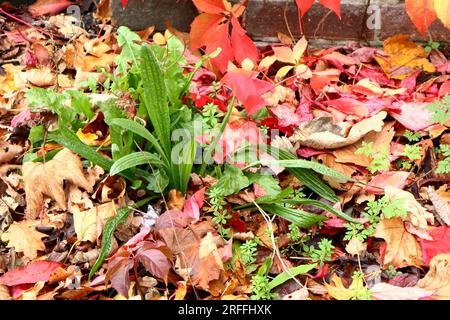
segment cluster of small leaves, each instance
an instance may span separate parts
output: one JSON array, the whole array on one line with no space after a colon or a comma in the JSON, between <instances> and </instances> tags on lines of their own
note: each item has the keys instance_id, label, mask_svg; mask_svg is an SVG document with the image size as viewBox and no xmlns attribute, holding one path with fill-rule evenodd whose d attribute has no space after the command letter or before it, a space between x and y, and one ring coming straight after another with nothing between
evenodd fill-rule
<instances>
[{"instance_id":1,"label":"cluster of small leaves","mask_svg":"<svg viewBox=\"0 0 450 320\"><path fill-rule=\"evenodd\" d=\"M377 201L368 201L367 209L369 220L372 216L375 220L375 216L379 216L381 214L388 219L399 217L405 217L408 213L406 201L405 199L397 199L394 201L390 201L385 195Z\"/></svg>"},{"instance_id":2,"label":"cluster of small leaves","mask_svg":"<svg viewBox=\"0 0 450 320\"><path fill-rule=\"evenodd\" d=\"M221 122L219 121L224 115L223 113L219 111L218 106L213 103L208 103L203 107L202 114L202 120L206 127L212 129L210 128L214 128Z\"/></svg>"},{"instance_id":3,"label":"cluster of small leaves","mask_svg":"<svg viewBox=\"0 0 450 320\"><path fill-rule=\"evenodd\" d=\"M261 275L257 274L252 277L251 281L252 287L252 300L270 300L275 299L279 296L276 293L272 293L270 289L269 284L270 280L269 279L266 275Z\"/></svg>"},{"instance_id":4,"label":"cluster of small leaves","mask_svg":"<svg viewBox=\"0 0 450 320\"><path fill-rule=\"evenodd\" d=\"M378 171L382 171L387 169L390 167L389 154L387 148L383 148L380 153L375 156L371 163L367 168L371 173L374 173Z\"/></svg>"},{"instance_id":5,"label":"cluster of small leaves","mask_svg":"<svg viewBox=\"0 0 450 320\"><path fill-rule=\"evenodd\" d=\"M240 245L240 249L241 259L242 263L245 265L248 272L251 273L256 269L256 266L252 265L256 262L257 248L260 243L260 239L257 237L254 238L246 241Z\"/></svg>"},{"instance_id":6,"label":"cluster of small leaves","mask_svg":"<svg viewBox=\"0 0 450 320\"><path fill-rule=\"evenodd\" d=\"M361 146L355 151L355 154L360 155L371 156L373 153L373 142L369 142L363 141Z\"/></svg>"},{"instance_id":7,"label":"cluster of small leaves","mask_svg":"<svg viewBox=\"0 0 450 320\"><path fill-rule=\"evenodd\" d=\"M438 165L435 171L435 172L439 174L443 174L450 173L450 145L448 145L444 144L443 146L442 144L438 150L439 154L440 153L446 158L438 162Z\"/></svg>"},{"instance_id":8,"label":"cluster of small leaves","mask_svg":"<svg viewBox=\"0 0 450 320\"><path fill-rule=\"evenodd\" d=\"M310 258L313 262L317 262L321 266L326 262L331 260L332 255L335 248L331 240L323 238L318 244L318 249L314 246L306 246L306 245L303 247L304 255Z\"/></svg>"},{"instance_id":9,"label":"cluster of small leaves","mask_svg":"<svg viewBox=\"0 0 450 320\"><path fill-rule=\"evenodd\" d=\"M408 145L410 144L406 145L403 151L403 155L413 161L421 159L421 150L420 146L414 145Z\"/></svg>"},{"instance_id":10,"label":"cluster of small leaves","mask_svg":"<svg viewBox=\"0 0 450 320\"><path fill-rule=\"evenodd\" d=\"M226 225L231 216L228 212L226 208L225 209L226 202L224 198L224 189L219 187L214 187L209 190L209 194L211 207L213 211L213 222L216 224L218 233L224 238L230 237L231 232L231 228L225 228L224 225Z\"/></svg>"},{"instance_id":11,"label":"cluster of small leaves","mask_svg":"<svg viewBox=\"0 0 450 320\"><path fill-rule=\"evenodd\" d=\"M440 43L436 42L432 40L430 40L426 46L424 48L425 52L430 53L432 50L437 49L440 47Z\"/></svg>"},{"instance_id":12,"label":"cluster of small leaves","mask_svg":"<svg viewBox=\"0 0 450 320\"><path fill-rule=\"evenodd\" d=\"M351 223L347 223L343 225L346 227L346 232L343 240L348 241L352 239L352 238L356 238L362 242L363 242L369 237L372 235L375 229L375 225L371 224L367 229L363 224Z\"/></svg>"},{"instance_id":13,"label":"cluster of small leaves","mask_svg":"<svg viewBox=\"0 0 450 320\"><path fill-rule=\"evenodd\" d=\"M437 100L434 102L428 105L427 108L432 114L432 121L435 122L439 123L443 126L450 118L450 95L448 94L447 93L441 101Z\"/></svg>"},{"instance_id":14,"label":"cluster of small leaves","mask_svg":"<svg viewBox=\"0 0 450 320\"><path fill-rule=\"evenodd\" d=\"M355 271L352 276L352 281L353 293L351 300L372 300L371 292L370 291L368 287L363 284L364 274L360 271Z\"/></svg>"},{"instance_id":15,"label":"cluster of small leaves","mask_svg":"<svg viewBox=\"0 0 450 320\"><path fill-rule=\"evenodd\" d=\"M386 270L385 271L386 275L391 279L397 276L402 275L402 272L397 271L392 265L389 265L388 269Z\"/></svg>"},{"instance_id":16,"label":"cluster of small leaves","mask_svg":"<svg viewBox=\"0 0 450 320\"><path fill-rule=\"evenodd\" d=\"M303 234L302 233L299 228L299 227L294 224L291 223L288 227L289 229L289 233L287 233L288 238L293 241L297 241L301 239Z\"/></svg>"},{"instance_id":17,"label":"cluster of small leaves","mask_svg":"<svg viewBox=\"0 0 450 320\"><path fill-rule=\"evenodd\" d=\"M406 130L403 135L408 141L413 142L418 142L423 137L420 134L420 133L409 131L411 130Z\"/></svg>"}]
</instances>

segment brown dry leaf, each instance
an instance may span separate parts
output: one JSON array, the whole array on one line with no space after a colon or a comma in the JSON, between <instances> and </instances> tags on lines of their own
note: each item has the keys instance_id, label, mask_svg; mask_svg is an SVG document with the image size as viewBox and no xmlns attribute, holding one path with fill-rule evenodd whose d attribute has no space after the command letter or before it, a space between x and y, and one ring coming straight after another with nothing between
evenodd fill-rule
<instances>
[{"instance_id":1,"label":"brown dry leaf","mask_svg":"<svg viewBox=\"0 0 450 320\"><path fill-rule=\"evenodd\" d=\"M433 205L436 212L436 213L447 226L450 226L450 206L447 200L439 196L439 195L432 186L428 186L427 191L429 197Z\"/></svg>"},{"instance_id":2,"label":"brown dry leaf","mask_svg":"<svg viewBox=\"0 0 450 320\"><path fill-rule=\"evenodd\" d=\"M363 242L360 241L357 237L353 237L348 243L345 248L346 251L353 256L361 256L367 249L367 243Z\"/></svg>"},{"instance_id":3,"label":"brown dry leaf","mask_svg":"<svg viewBox=\"0 0 450 320\"><path fill-rule=\"evenodd\" d=\"M78 241L89 241L94 243L101 234L104 226L108 219L116 215L116 205L112 202L110 202L84 211L78 212L73 213L74 221L74 226Z\"/></svg>"},{"instance_id":4,"label":"brown dry leaf","mask_svg":"<svg viewBox=\"0 0 450 320\"><path fill-rule=\"evenodd\" d=\"M329 154L322 154L316 158L324 165L332 169L345 175L346 176L350 177L357 171L354 167L344 164L338 163L333 155ZM349 189L344 184L347 182L333 177L325 176L322 178L333 188L344 191L346 191Z\"/></svg>"},{"instance_id":5,"label":"brown dry leaf","mask_svg":"<svg viewBox=\"0 0 450 320\"><path fill-rule=\"evenodd\" d=\"M0 93L2 95L21 90L25 88L25 84L19 76L24 67L24 66L9 64L3 64L2 67L6 73L6 76L0 75Z\"/></svg>"},{"instance_id":6,"label":"brown dry leaf","mask_svg":"<svg viewBox=\"0 0 450 320\"><path fill-rule=\"evenodd\" d=\"M393 126L395 122L391 122L385 124L383 128L380 132L372 132L368 133L365 137L358 142L349 146L335 150L333 153L336 158L336 162L345 163L349 163L366 167L370 165L373 158L362 154L355 154L356 150L362 146L362 142L373 143L374 157L384 149L390 150L390 144L395 134Z\"/></svg>"},{"instance_id":7,"label":"brown dry leaf","mask_svg":"<svg viewBox=\"0 0 450 320\"><path fill-rule=\"evenodd\" d=\"M391 219L384 219L380 221L373 235L375 237L385 239L387 246L383 264L384 268L392 264L395 268L399 268L409 266L418 266L423 265L421 249L414 236L407 232L404 226L404 224L401 218L395 218Z\"/></svg>"},{"instance_id":8,"label":"brown dry leaf","mask_svg":"<svg viewBox=\"0 0 450 320\"><path fill-rule=\"evenodd\" d=\"M436 70L435 66L427 59L428 54L425 51L423 47L410 41L410 35L398 35L384 40L384 51L388 57L377 55L375 55L375 59L380 65L388 77L395 79L404 79L418 70L420 70L431 73L435 72Z\"/></svg>"},{"instance_id":9,"label":"brown dry leaf","mask_svg":"<svg viewBox=\"0 0 450 320\"><path fill-rule=\"evenodd\" d=\"M47 22L50 25L54 27L62 34L68 38L73 38L71 37L82 35L82 34L87 35L87 32L82 28L77 25L77 17L70 15L58 14L60 15L54 15L50 16Z\"/></svg>"},{"instance_id":10,"label":"brown dry leaf","mask_svg":"<svg viewBox=\"0 0 450 320\"><path fill-rule=\"evenodd\" d=\"M38 163L28 162L23 165L23 169L24 188L26 195L27 208L26 215L27 219L35 219L38 215L44 204L44 194L56 201L60 208L64 210L67 208L66 197L63 187L64 181L69 182L86 190L92 193L92 187L84 176L82 164L78 156L67 149L63 149L51 160L46 163Z\"/></svg>"},{"instance_id":11,"label":"brown dry leaf","mask_svg":"<svg viewBox=\"0 0 450 320\"><path fill-rule=\"evenodd\" d=\"M211 292L217 293L217 282L223 285L226 278L219 250L225 245L224 241L218 236L212 235L215 230L210 222L205 221L188 227L184 229L175 227L166 228L158 230L158 232L168 247L172 252L176 258L175 265L175 270L185 281L194 286Z\"/></svg>"},{"instance_id":12,"label":"brown dry leaf","mask_svg":"<svg viewBox=\"0 0 450 320\"><path fill-rule=\"evenodd\" d=\"M168 210L180 210L180 212L183 208L185 203L185 199L181 192L180 192L175 189L173 189L169 191L168 198L169 198L168 201L167 206L168 204Z\"/></svg>"},{"instance_id":13,"label":"brown dry leaf","mask_svg":"<svg viewBox=\"0 0 450 320\"><path fill-rule=\"evenodd\" d=\"M371 131L380 132L384 124L383 119L385 119L387 115L385 110L370 118L362 120L353 126L346 137L344 136L342 128L332 123L332 118L324 117L318 118L299 127L289 139L292 143L300 142L301 145L321 150L324 149L334 149L343 147L354 144L365 136Z\"/></svg>"},{"instance_id":14,"label":"brown dry leaf","mask_svg":"<svg viewBox=\"0 0 450 320\"><path fill-rule=\"evenodd\" d=\"M12 298L9 293L9 291L8 287L4 285L0 285L0 300L11 300Z\"/></svg>"},{"instance_id":15,"label":"brown dry leaf","mask_svg":"<svg viewBox=\"0 0 450 320\"><path fill-rule=\"evenodd\" d=\"M417 286L422 288L426 290L434 292L432 297L439 300L450 300L450 254L441 254L434 256L430 262L430 268L426 276L417 283Z\"/></svg>"},{"instance_id":16,"label":"brown dry leaf","mask_svg":"<svg viewBox=\"0 0 450 320\"><path fill-rule=\"evenodd\" d=\"M23 149L20 145L16 145L12 144L2 141L0 141L0 164L7 163L9 162L21 153L22 153Z\"/></svg>"},{"instance_id":17,"label":"brown dry leaf","mask_svg":"<svg viewBox=\"0 0 450 320\"><path fill-rule=\"evenodd\" d=\"M385 195L389 201L394 202L399 202L404 203L407 207L408 214L406 217L402 217L403 220L411 222L412 225L420 229L426 229L428 225L428 221L431 225L434 221L434 217L433 214L427 211L419 204L412 193L390 186L385 186Z\"/></svg>"},{"instance_id":18,"label":"brown dry leaf","mask_svg":"<svg viewBox=\"0 0 450 320\"><path fill-rule=\"evenodd\" d=\"M51 69L47 68L38 68L32 69L27 71L21 72L19 76L24 83L29 83L34 86L41 87L45 87L55 85L57 82L57 77L56 73L53 73Z\"/></svg>"},{"instance_id":19,"label":"brown dry leaf","mask_svg":"<svg viewBox=\"0 0 450 320\"><path fill-rule=\"evenodd\" d=\"M24 256L31 259L35 259L37 256L37 252L40 251L45 250L45 245L41 239L48 236L46 234L39 232L35 230L36 222L34 221L27 221L26 220L19 222L14 222L5 233L2 233L1 240L8 243L7 247L14 247L16 252L23 252Z\"/></svg>"}]
</instances>

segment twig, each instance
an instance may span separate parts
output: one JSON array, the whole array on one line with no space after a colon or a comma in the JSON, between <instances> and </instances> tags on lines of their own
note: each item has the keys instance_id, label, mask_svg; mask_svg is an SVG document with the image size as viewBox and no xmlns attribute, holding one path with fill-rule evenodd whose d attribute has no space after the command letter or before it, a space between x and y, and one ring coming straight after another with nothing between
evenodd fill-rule
<instances>
[{"instance_id":1,"label":"twig","mask_svg":"<svg viewBox=\"0 0 450 320\"><path fill-rule=\"evenodd\" d=\"M1 8L0 9L0 13L3 14L9 18L14 20L25 25L34 29L41 33L46 35L52 39L53 41L53 35L52 35L41 28L39 28L27 22L8 13Z\"/></svg>"}]
</instances>

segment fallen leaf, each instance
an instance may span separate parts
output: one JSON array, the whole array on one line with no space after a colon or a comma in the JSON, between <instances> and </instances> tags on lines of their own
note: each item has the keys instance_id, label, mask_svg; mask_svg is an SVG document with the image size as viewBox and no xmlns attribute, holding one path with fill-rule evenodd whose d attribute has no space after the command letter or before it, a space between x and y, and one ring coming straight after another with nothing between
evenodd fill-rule
<instances>
[{"instance_id":1,"label":"fallen leaf","mask_svg":"<svg viewBox=\"0 0 450 320\"><path fill-rule=\"evenodd\" d=\"M27 207L26 216L29 219L35 219L39 214L43 206L44 198L44 194L55 200L61 209L65 210L67 207L66 198L63 186L64 181L69 182L86 190L92 193L92 187L86 179L83 172L82 164L78 156L67 149L63 149L51 160L45 163L26 162L23 166L24 189L26 194Z\"/></svg>"},{"instance_id":2,"label":"fallen leaf","mask_svg":"<svg viewBox=\"0 0 450 320\"><path fill-rule=\"evenodd\" d=\"M384 51L387 56L375 55L375 59L381 66L388 77L395 79L404 79L418 70L421 70L425 72L432 73L436 71L435 67L427 58L427 54L422 46L416 44L410 41L410 35L398 35L384 40Z\"/></svg>"},{"instance_id":3,"label":"fallen leaf","mask_svg":"<svg viewBox=\"0 0 450 320\"><path fill-rule=\"evenodd\" d=\"M407 209L408 213L407 217L401 217L405 221L409 221L414 226L421 229L426 229L429 223L434 223L434 218L433 214L425 210L417 201L412 193L393 187L389 185L385 187L385 195L388 201L395 202L399 202L404 203Z\"/></svg>"},{"instance_id":4,"label":"fallen leaf","mask_svg":"<svg viewBox=\"0 0 450 320\"><path fill-rule=\"evenodd\" d=\"M33 69L26 71L20 73L19 76L24 83L29 83L34 86L41 87L45 87L55 85L57 81L57 75L50 70L52 69L46 68L36 68L38 69Z\"/></svg>"},{"instance_id":5,"label":"fallen leaf","mask_svg":"<svg viewBox=\"0 0 450 320\"><path fill-rule=\"evenodd\" d=\"M439 300L450 300L450 254L441 254L436 256L431 260L430 264L430 268L428 272L423 279L419 280L417 286L426 290L433 292L432 298Z\"/></svg>"},{"instance_id":6,"label":"fallen leaf","mask_svg":"<svg viewBox=\"0 0 450 320\"><path fill-rule=\"evenodd\" d=\"M11 144L0 140L0 164L7 163L8 163L16 157L23 152L23 148L19 145Z\"/></svg>"},{"instance_id":7,"label":"fallen leaf","mask_svg":"<svg viewBox=\"0 0 450 320\"><path fill-rule=\"evenodd\" d=\"M33 220L32 222L24 220L25 221L15 222L11 225L7 231L3 233L1 237L2 241L8 242L7 248L14 247L17 252L23 252L24 256L32 259L36 259L38 251L42 251L45 250L45 245L41 239L48 236L46 234L39 232L35 230L36 223Z\"/></svg>"},{"instance_id":8,"label":"fallen leaf","mask_svg":"<svg viewBox=\"0 0 450 320\"><path fill-rule=\"evenodd\" d=\"M373 235L375 237L384 239L387 244L386 252L384 257L383 266L385 268L390 265L394 266L395 268L399 268L409 266L419 266L423 265L421 250L419 245L414 236L408 233L401 218L394 218L392 219L382 219L379 223Z\"/></svg>"},{"instance_id":9,"label":"fallen leaf","mask_svg":"<svg viewBox=\"0 0 450 320\"><path fill-rule=\"evenodd\" d=\"M12 298L9 293L9 288L8 290L7 286L0 284L0 300L11 300Z\"/></svg>"},{"instance_id":10,"label":"fallen leaf","mask_svg":"<svg viewBox=\"0 0 450 320\"><path fill-rule=\"evenodd\" d=\"M325 283L325 288L328 290L328 294L337 300L348 300L352 299L355 295L356 291L360 290L364 288L364 284L361 277L355 280L354 279L351 285L347 289L344 285L341 278L334 273L330 280L330 283Z\"/></svg>"},{"instance_id":11,"label":"fallen leaf","mask_svg":"<svg viewBox=\"0 0 450 320\"><path fill-rule=\"evenodd\" d=\"M42 281L47 282L52 274L55 270L63 265L59 263L51 261L38 260L30 263L27 266L9 271L0 278L0 284L8 286L14 286L22 284L37 283L35 282Z\"/></svg>"},{"instance_id":12,"label":"fallen leaf","mask_svg":"<svg viewBox=\"0 0 450 320\"><path fill-rule=\"evenodd\" d=\"M422 298L428 297L432 295L434 291L430 291L417 287L400 287L396 286L386 283L379 283L375 285L370 289L373 298L380 300L418 300Z\"/></svg>"},{"instance_id":13,"label":"fallen leaf","mask_svg":"<svg viewBox=\"0 0 450 320\"><path fill-rule=\"evenodd\" d=\"M419 239L422 250L423 258L424 262L428 264L434 256L445 253L450 253L450 228L446 226L438 227L432 229L429 233L432 238L432 240Z\"/></svg>"},{"instance_id":14,"label":"fallen leaf","mask_svg":"<svg viewBox=\"0 0 450 320\"><path fill-rule=\"evenodd\" d=\"M360 241L357 237L353 237L348 243L345 248L346 251L353 256L360 256L364 254L364 253L367 249L367 243L363 242Z\"/></svg>"},{"instance_id":15,"label":"fallen leaf","mask_svg":"<svg viewBox=\"0 0 450 320\"><path fill-rule=\"evenodd\" d=\"M94 244L98 238L99 238L108 219L116 215L117 214L116 209L117 206L112 202L89 209L89 210L74 212L73 214L74 222L74 226L78 241L89 241Z\"/></svg>"},{"instance_id":16,"label":"fallen leaf","mask_svg":"<svg viewBox=\"0 0 450 320\"><path fill-rule=\"evenodd\" d=\"M388 114L383 111L370 118L362 120L356 124L350 129L349 133L345 138L342 128L332 123L332 119L324 117L316 119L301 126L295 132L289 139L293 143L298 142L303 146L305 146L320 150L327 149L332 149L344 147L355 143L358 141L371 131L380 132L384 124L383 120Z\"/></svg>"},{"instance_id":17,"label":"fallen leaf","mask_svg":"<svg viewBox=\"0 0 450 320\"><path fill-rule=\"evenodd\" d=\"M405 0L406 7L406 11L411 19L411 20L424 38L426 36L426 32L431 25L437 18L437 17L434 5L434 0Z\"/></svg>"},{"instance_id":18,"label":"fallen leaf","mask_svg":"<svg viewBox=\"0 0 450 320\"><path fill-rule=\"evenodd\" d=\"M436 213L442 220L447 226L450 226L450 206L447 199L442 198L434 189L432 186L428 186L427 191L429 197L434 207Z\"/></svg>"}]
</instances>

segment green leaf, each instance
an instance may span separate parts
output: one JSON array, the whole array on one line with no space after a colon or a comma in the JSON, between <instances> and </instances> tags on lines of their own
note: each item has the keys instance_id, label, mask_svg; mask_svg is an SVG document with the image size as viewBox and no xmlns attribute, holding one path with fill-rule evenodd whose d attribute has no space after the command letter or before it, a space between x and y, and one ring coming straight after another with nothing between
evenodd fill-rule
<instances>
[{"instance_id":1,"label":"green leaf","mask_svg":"<svg viewBox=\"0 0 450 320\"><path fill-rule=\"evenodd\" d=\"M324 198L335 203L339 201L339 199L331 188L321 180L319 176L311 169L291 168L287 168L288 171L298 179L305 184L305 186ZM288 151L267 146L262 147L266 147L271 155L278 154L278 160L298 160L297 157Z\"/></svg>"},{"instance_id":2,"label":"green leaf","mask_svg":"<svg viewBox=\"0 0 450 320\"><path fill-rule=\"evenodd\" d=\"M196 141L191 138L187 144L183 147L180 154L177 159L178 163L172 162L171 170L172 180L175 188L180 192L185 193L187 188L190 177L192 170L195 156L196 152Z\"/></svg>"},{"instance_id":3,"label":"green leaf","mask_svg":"<svg viewBox=\"0 0 450 320\"><path fill-rule=\"evenodd\" d=\"M169 158L171 150L170 117L167 101L167 94L162 71L156 58L153 52L148 45L144 44L142 47L141 56L141 72L143 88L143 101L151 122L155 130L156 134L167 157Z\"/></svg>"},{"instance_id":4,"label":"green leaf","mask_svg":"<svg viewBox=\"0 0 450 320\"><path fill-rule=\"evenodd\" d=\"M84 93L80 91L74 90L67 90L66 92L70 94L71 100L71 108L77 111L78 113L83 114L89 119L93 118L95 114L94 113L92 109L91 98Z\"/></svg>"},{"instance_id":5,"label":"green leaf","mask_svg":"<svg viewBox=\"0 0 450 320\"><path fill-rule=\"evenodd\" d=\"M249 187L250 183L249 179L245 176L241 169L235 166L227 165L224 171L222 176L216 183L212 188L218 188L223 190L223 196L227 196L238 192L244 188Z\"/></svg>"},{"instance_id":6,"label":"green leaf","mask_svg":"<svg viewBox=\"0 0 450 320\"><path fill-rule=\"evenodd\" d=\"M117 215L111 218L106 222L104 227L100 251L96 261L90 271L89 276L89 281L95 273L100 267L103 263L106 258L111 252L113 241L113 236L115 231L119 225L126 221L128 215L132 210L129 208L121 208L117 210Z\"/></svg>"},{"instance_id":7,"label":"green leaf","mask_svg":"<svg viewBox=\"0 0 450 320\"><path fill-rule=\"evenodd\" d=\"M308 228L317 223L321 221L327 220L327 218L323 216L303 211L304 210L298 210L285 207L281 205L275 204L270 204L266 205L259 205L262 209L266 211L279 216L286 220L291 222L301 228Z\"/></svg>"},{"instance_id":8,"label":"green leaf","mask_svg":"<svg viewBox=\"0 0 450 320\"><path fill-rule=\"evenodd\" d=\"M266 196L273 196L277 195L281 192L281 188L279 185L279 181L272 176L272 175L257 173L245 172L246 175L249 179L250 184L256 183L257 184L261 187L263 188L266 193L265 197Z\"/></svg>"},{"instance_id":9,"label":"green leaf","mask_svg":"<svg viewBox=\"0 0 450 320\"><path fill-rule=\"evenodd\" d=\"M287 271L281 273L274 278L269 282L269 289L271 290L296 276L302 274L306 274L317 266L317 264L310 264L308 265L302 265L295 267L291 268Z\"/></svg>"},{"instance_id":10,"label":"green leaf","mask_svg":"<svg viewBox=\"0 0 450 320\"><path fill-rule=\"evenodd\" d=\"M140 50L140 46L136 42L140 42L141 38L136 33L132 32L129 28L125 26L120 26L117 31L118 36L117 39L118 43L122 50L120 56L117 57L116 60L119 70L123 74L125 74L128 67L128 61L132 61L137 66L137 58L139 55Z\"/></svg>"},{"instance_id":11,"label":"green leaf","mask_svg":"<svg viewBox=\"0 0 450 320\"><path fill-rule=\"evenodd\" d=\"M110 175L116 175L128 169L136 167L140 165L147 164L157 164L157 165L161 164L161 160L155 155L151 153L143 151L135 152L127 155L115 161L110 170Z\"/></svg>"},{"instance_id":12,"label":"green leaf","mask_svg":"<svg viewBox=\"0 0 450 320\"><path fill-rule=\"evenodd\" d=\"M122 119L118 118L110 121L110 125L114 125L126 130L128 130L142 137L152 144L155 149L161 156L168 165L169 162L166 157L165 153L156 139L144 126L137 122L129 119Z\"/></svg>"},{"instance_id":13,"label":"green leaf","mask_svg":"<svg viewBox=\"0 0 450 320\"><path fill-rule=\"evenodd\" d=\"M300 204L300 205L313 206L327 211L347 221L355 223L360 223L357 219L353 218L342 212L323 202L315 200L307 199L298 199L294 200L285 200L285 203Z\"/></svg>"},{"instance_id":14,"label":"green leaf","mask_svg":"<svg viewBox=\"0 0 450 320\"><path fill-rule=\"evenodd\" d=\"M99 154L95 150L81 142L75 133L64 127L61 127L56 131L49 133L49 138L61 145L78 154L96 165L98 165L104 169L109 171L112 165L113 165L113 161Z\"/></svg>"}]
</instances>

